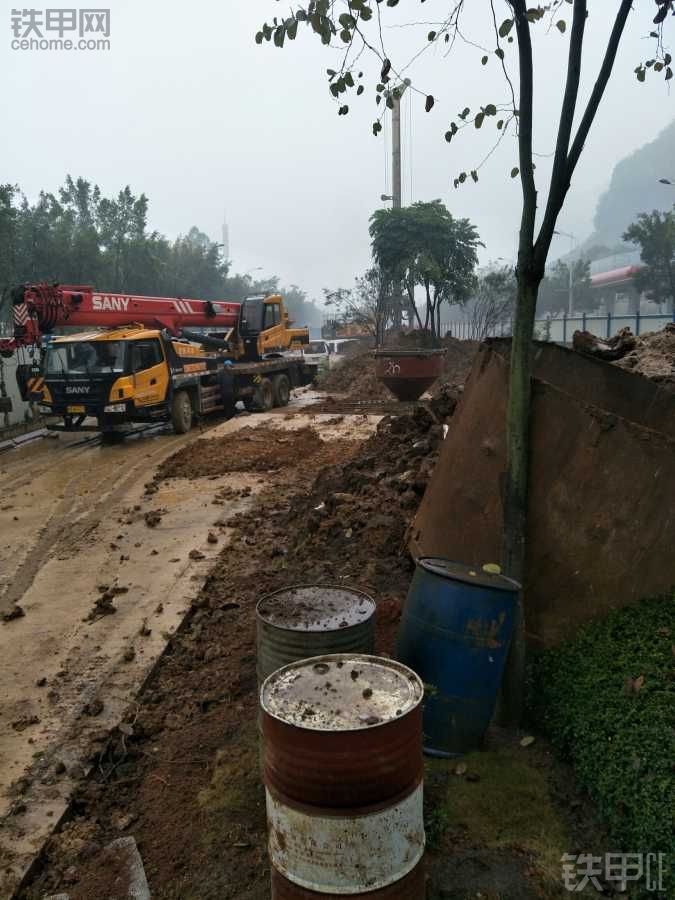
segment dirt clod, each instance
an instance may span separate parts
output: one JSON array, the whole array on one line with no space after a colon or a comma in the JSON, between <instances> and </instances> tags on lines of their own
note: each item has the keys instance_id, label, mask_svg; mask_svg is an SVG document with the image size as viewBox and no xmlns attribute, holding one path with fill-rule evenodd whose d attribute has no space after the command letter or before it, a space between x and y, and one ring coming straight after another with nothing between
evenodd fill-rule
<instances>
[{"instance_id":1,"label":"dirt clod","mask_svg":"<svg viewBox=\"0 0 675 900\"><path fill-rule=\"evenodd\" d=\"M84 705L82 711L83 715L94 717L100 715L104 708L104 702L99 698L95 698Z\"/></svg>"},{"instance_id":2,"label":"dirt clod","mask_svg":"<svg viewBox=\"0 0 675 900\"><path fill-rule=\"evenodd\" d=\"M113 592L106 591L94 601L94 606L86 618L90 621L94 621L104 616L115 614L117 610L113 603Z\"/></svg>"},{"instance_id":3,"label":"dirt clod","mask_svg":"<svg viewBox=\"0 0 675 900\"><path fill-rule=\"evenodd\" d=\"M146 525L151 528L157 527L160 523L163 515L163 511L159 510L153 510L146 512L144 517Z\"/></svg>"},{"instance_id":4,"label":"dirt clod","mask_svg":"<svg viewBox=\"0 0 675 900\"><path fill-rule=\"evenodd\" d=\"M3 614L3 621L7 622L21 618L25 616L26 614L23 608L19 605L15 604L11 610Z\"/></svg>"}]
</instances>

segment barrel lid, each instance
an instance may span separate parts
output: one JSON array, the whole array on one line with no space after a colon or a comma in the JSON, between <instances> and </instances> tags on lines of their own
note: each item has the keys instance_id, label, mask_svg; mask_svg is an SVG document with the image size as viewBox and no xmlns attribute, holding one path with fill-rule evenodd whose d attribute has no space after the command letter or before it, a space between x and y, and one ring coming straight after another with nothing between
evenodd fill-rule
<instances>
[{"instance_id":1,"label":"barrel lid","mask_svg":"<svg viewBox=\"0 0 675 900\"><path fill-rule=\"evenodd\" d=\"M376 606L372 598L362 592L333 585L297 585L273 593L262 598L257 605L258 616L268 624L283 629L308 632L324 632L335 631L364 623L374 615Z\"/></svg>"},{"instance_id":2,"label":"barrel lid","mask_svg":"<svg viewBox=\"0 0 675 900\"><path fill-rule=\"evenodd\" d=\"M326 655L298 661L284 667L269 676L263 684L260 697L262 709L270 716L289 725L309 730L342 732L360 730L386 724L407 714L421 702L423 695L423 683L411 669L395 661L378 657L352 653Z\"/></svg>"},{"instance_id":3,"label":"barrel lid","mask_svg":"<svg viewBox=\"0 0 675 900\"><path fill-rule=\"evenodd\" d=\"M426 571L441 577L456 581L502 591L517 592L521 590L521 585L514 580L502 575L489 572L479 566L471 566L442 558L426 557L417 560L417 564Z\"/></svg>"}]
</instances>

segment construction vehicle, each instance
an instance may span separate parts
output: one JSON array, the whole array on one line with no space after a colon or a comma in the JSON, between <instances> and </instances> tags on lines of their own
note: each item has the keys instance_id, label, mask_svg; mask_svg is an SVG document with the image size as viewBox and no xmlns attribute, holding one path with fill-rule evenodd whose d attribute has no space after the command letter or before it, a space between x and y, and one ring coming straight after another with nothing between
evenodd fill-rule
<instances>
[{"instance_id":1,"label":"construction vehicle","mask_svg":"<svg viewBox=\"0 0 675 900\"><path fill-rule=\"evenodd\" d=\"M101 293L88 286L39 284L21 286L12 291L14 337L0 341L0 355L20 355L17 378L23 399L37 402L45 415L62 418L62 424L51 424L52 429L113 432L126 423L170 421L178 434L189 431L194 420L213 412L232 415L239 399L250 410L265 410L288 404L292 388L312 383L317 368L305 363L300 353L292 354L310 339L307 328L293 329L281 295L249 297L242 303ZM53 336L55 328L82 327L101 329L75 334ZM86 424L94 417L97 425Z\"/></svg>"}]
</instances>

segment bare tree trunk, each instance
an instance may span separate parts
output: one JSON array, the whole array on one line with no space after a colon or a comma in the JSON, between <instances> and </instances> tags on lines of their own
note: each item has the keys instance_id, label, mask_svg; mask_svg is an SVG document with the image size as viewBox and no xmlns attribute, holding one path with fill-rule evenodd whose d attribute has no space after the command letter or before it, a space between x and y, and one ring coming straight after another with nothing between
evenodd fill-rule
<instances>
[{"instance_id":1,"label":"bare tree trunk","mask_svg":"<svg viewBox=\"0 0 675 900\"><path fill-rule=\"evenodd\" d=\"M415 303L414 296L414 285L411 290L410 285L407 285L407 290L410 307L412 313L417 321L418 325L421 330L424 328ZM412 317L411 322L412 324Z\"/></svg>"}]
</instances>

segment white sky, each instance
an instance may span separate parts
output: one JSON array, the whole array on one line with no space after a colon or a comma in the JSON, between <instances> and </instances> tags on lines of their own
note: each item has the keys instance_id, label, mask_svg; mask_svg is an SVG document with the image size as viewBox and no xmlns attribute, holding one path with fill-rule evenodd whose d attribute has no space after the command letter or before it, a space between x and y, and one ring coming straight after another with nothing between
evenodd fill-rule
<instances>
[{"instance_id":1,"label":"white sky","mask_svg":"<svg viewBox=\"0 0 675 900\"><path fill-rule=\"evenodd\" d=\"M67 173L84 176L110 194L127 184L150 197L150 226L173 237L195 224L219 241L224 210L229 221L233 270L242 272L263 267L256 275L278 274L285 283L296 282L318 300L323 286L347 285L369 265L368 219L385 188L385 142L370 133L376 110L372 77L362 98L350 97L350 116L340 118L328 92L324 71L339 59L305 29L283 50L253 42L262 21L287 12L288 6L273 0L111 1L111 51L12 51L10 13L15 4L1 2L0 59L5 85L0 105L4 133L0 153L0 180L19 184L32 199L41 188L56 190ZM487 247L482 259L512 258L519 215L519 183L508 176L518 157L514 139L508 137L481 171L479 184L454 191L451 180L460 170L473 168L489 149L496 130L470 128L448 145L442 136L462 107L503 101L508 98L495 56L482 68L479 50L459 43L447 59L441 46L429 49L407 73L423 92L436 95L436 108L426 115L422 96L412 96L412 132L407 101L404 106L404 143L415 145L411 169L409 155L404 164L404 202L415 200L443 199L454 214L472 219ZM583 238L589 233L597 197L607 187L614 163L654 137L672 118L672 100L661 80L639 85L632 70L651 50L647 35L654 10L652 0L637 0L613 78L558 226ZM540 24L536 29L537 149L542 154L552 153L568 38ZM383 7L384 40L396 65L425 43L428 25L421 29L389 27L419 18L433 23L449 5L448 0L403 0L395 11ZM584 74L584 99L603 50L613 0L591 0ZM468 0L463 29L469 38L493 51L488 0ZM363 69L372 76L380 67L373 57L363 57ZM542 188L549 161L541 157L537 169ZM570 242L560 237L553 252L565 253ZM508 14L504 0L496 0L500 22Z\"/></svg>"}]
</instances>

